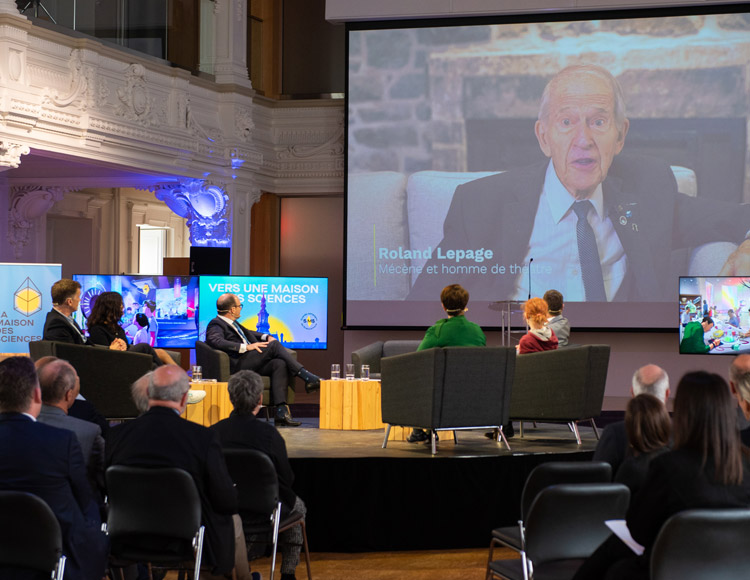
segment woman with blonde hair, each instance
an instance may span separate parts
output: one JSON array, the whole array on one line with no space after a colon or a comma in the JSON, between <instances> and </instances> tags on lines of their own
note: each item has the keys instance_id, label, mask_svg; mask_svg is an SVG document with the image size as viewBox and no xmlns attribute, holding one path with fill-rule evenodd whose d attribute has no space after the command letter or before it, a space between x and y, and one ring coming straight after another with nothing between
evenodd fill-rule
<instances>
[{"instance_id":1,"label":"woman with blonde hair","mask_svg":"<svg viewBox=\"0 0 750 580\"><path fill-rule=\"evenodd\" d=\"M549 312L547 302L540 298L536 297L528 300L524 306L524 317L529 326L529 331L520 339L518 347L518 353L523 354L558 349L558 340L554 332L548 327L547 323L549 316Z\"/></svg>"}]
</instances>

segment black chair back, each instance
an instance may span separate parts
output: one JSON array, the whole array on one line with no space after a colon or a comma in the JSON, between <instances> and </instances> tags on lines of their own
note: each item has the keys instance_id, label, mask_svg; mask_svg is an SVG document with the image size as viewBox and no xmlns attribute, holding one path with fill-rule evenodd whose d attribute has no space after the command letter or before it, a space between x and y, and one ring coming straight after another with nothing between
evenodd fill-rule
<instances>
[{"instance_id":1,"label":"black chair back","mask_svg":"<svg viewBox=\"0 0 750 580\"><path fill-rule=\"evenodd\" d=\"M41 498L29 493L17 491L0 491L0 577L3 577L2 568L26 569L46 573L48 578L59 562L63 548L61 530L57 519L49 506Z\"/></svg>"},{"instance_id":2,"label":"black chair back","mask_svg":"<svg viewBox=\"0 0 750 580\"><path fill-rule=\"evenodd\" d=\"M106 474L109 507L107 525L107 530L110 537L112 555L125 561L171 563L177 563L194 558L193 540L201 527L201 504L197 488L190 474L179 468L145 468L116 465L108 468Z\"/></svg>"},{"instance_id":3,"label":"black chair back","mask_svg":"<svg viewBox=\"0 0 750 580\"><path fill-rule=\"evenodd\" d=\"M571 483L607 483L612 481L612 473L611 464L604 462L579 462L551 461L539 465L532 470L527 479L523 489L521 500L521 519L525 521L534 500L542 490L552 485Z\"/></svg>"},{"instance_id":4,"label":"black chair back","mask_svg":"<svg viewBox=\"0 0 750 580\"><path fill-rule=\"evenodd\" d=\"M653 546L650 563L652 580L704 580L746 578L750 573L750 552L746 543L750 535L750 509L701 509L684 511L673 516L664 524Z\"/></svg>"},{"instance_id":5,"label":"black chair back","mask_svg":"<svg viewBox=\"0 0 750 580\"><path fill-rule=\"evenodd\" d=\"M272 461L266 454L260 451L251 449L225 449L224 454L229 474L237 489L238 495L239 513L244 522L249 521L268 521L273 511L278 506L279 498L279 490L277 474Z\"/></svg>"},{"instance_id":6,"label":"black chair back","mask_svg":"<svg viewBox=\"0 0 750 580\"><path fill-rule=\"evenodd\" d=\"M548 487L540 492L532 504L525 522L526 553L535 566L556 560L579 559L588 557L611 533L604 522L611 519L624 519L629 504L630 492L625 485L613 483L586 483L584 484L561 484Z\"/></svg>"}]
</instances>

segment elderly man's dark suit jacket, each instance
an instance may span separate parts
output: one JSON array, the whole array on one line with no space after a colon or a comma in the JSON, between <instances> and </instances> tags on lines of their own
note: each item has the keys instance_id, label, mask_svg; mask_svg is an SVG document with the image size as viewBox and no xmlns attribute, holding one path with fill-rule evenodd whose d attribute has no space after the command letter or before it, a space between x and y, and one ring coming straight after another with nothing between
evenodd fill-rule
<instances>
[{"instance_id":1,"label":"elderly man's dark suit jacket","mask_svg":"<svg viewBox=\"0 0 750 580\"><path fill-rule=\"evenodd\" d=\"M178 467L190 473L196 484L201 500L203 522L206 528L204 555L207 562L214 567L217 573L229 573L234 566L234 552L235 548L232 515L238 511L236 491L229 475L217 435L207 428L182 418L172 409L164 407L154 407L138 418L111 429L107 442L107 465L124 465L146 467Z\"/></svg>"},{"instance_id":2,"label":"elderly man's dark suit jacket","mask_svg":"<svg viewBox=\"0 0 750 580\"><path fill-rule=\"evenodd\" d=\"M74 433L37 422L20 413L1 413L0 418L0 489L29 492L41 497L50 507L61 525L64 553L67 557L65 580L89 580L103 578L108 550L108 541L100 529L101 523L96 505L93 501L80 446Z\"/></svg>"},{"instance_id":3,"label":"elderly man's dark suit jacket","mask_svg":"<svg viewBox=\"0 0 750 580\"><path fill-rule=\"evenodd\" d=\"M689 197L678 192L674 176L667 164L650 158L619 155L614 160L603 185L604 205L627 256L628 268L626 278L615 299L652 301L671 300L676 290L675 281L670 278L670 254L673 249L695 246L712 241L742 242L750 225L750 205L741 205ZM505 275L419 275L408 299L434 300L442 286L453 283L463 284L475 300L500 300L512 298L516 276L507 272L510 264L522 265L528 248L548 161L471 181L457 188L444 224L444 236L440 246L444 249L492 249L495 255L489 264L506 265ZM454 264L434 257L427 265ZM623 221L628 210L632 215Z\"/></svg>"}]
</instances>

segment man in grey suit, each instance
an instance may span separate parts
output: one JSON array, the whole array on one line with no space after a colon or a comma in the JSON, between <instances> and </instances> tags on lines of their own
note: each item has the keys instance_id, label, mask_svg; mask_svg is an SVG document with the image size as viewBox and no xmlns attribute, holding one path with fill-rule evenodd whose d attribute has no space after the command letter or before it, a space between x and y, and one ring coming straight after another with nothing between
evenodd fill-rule
<instances>
[{"instance_id":1,"label":"man in grey suit","mask_svg":"<svg viewBox=\"0 0 750 580\"><path fill-rule=\"evenodd\" d=\"M76 435L82 450L88 476L95 499L101 506L103 502L104 478L105 444L100 427L92 422L82 420L68 415L68 411L75 401L80 389L79 379L75 370L67 361L49 356L39 359L35 364L42 395L42 407L37 420L52 426L72 431Z\"/></svg>"}]
</instances>

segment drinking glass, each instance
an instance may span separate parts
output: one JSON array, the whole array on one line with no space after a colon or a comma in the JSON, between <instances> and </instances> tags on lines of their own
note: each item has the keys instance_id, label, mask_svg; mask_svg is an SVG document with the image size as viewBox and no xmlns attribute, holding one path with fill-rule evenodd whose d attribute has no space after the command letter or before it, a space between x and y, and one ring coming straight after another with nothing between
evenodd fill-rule
<instances>
[{"instance_id":1,"label":"drinking glass","mask_svg":"<svg viewBox=\"0 0 750 580\"><path fill-rule=\"evenodd\" d=\"M362 381L368 381L370 378L370 369L369 365L367 365L363 364L362 366L361 364L361 374L360 376Z\"/></svg>"},{"instance_id":2,"label":"drinking glass","mask_svg":"<svg viewBox=\"0 0 750 580\"><path fill-rule=\"evenodd\" d=\"M336 363L332 364L331 365L331 379L334 380L339 380L340 378L340 364Z\"/></svg>"},{"instance_id":3,"label":"drinking glass","mask_svg":"<svg viewBox=\"0 0 750 580\"><path fill-rule=\"evenodd\" d=\"M349 363L351 364L346 364L346 380L354 380L355 376L354 375L354 364Z\"/></svg>"},{"instance_id":4,"label":"drinking glass","mask_svg":"<svg viewBox=\"0 0 750 580\"><path fill-rule=\"evenodd\" d=\"M193 365L191 375L193 383L194 382L198 382L202 381L202 367L198 365Z\"/></svg>"}]
</instances>

